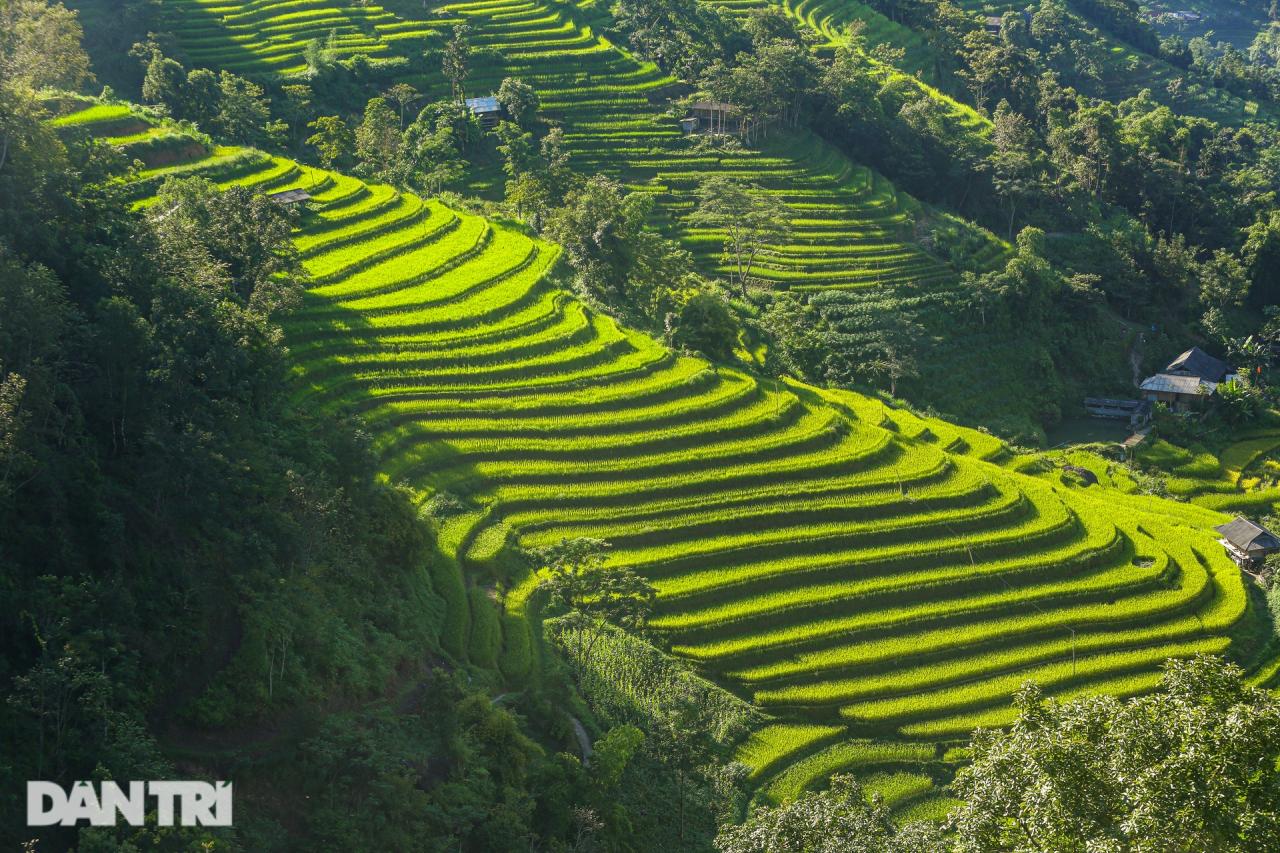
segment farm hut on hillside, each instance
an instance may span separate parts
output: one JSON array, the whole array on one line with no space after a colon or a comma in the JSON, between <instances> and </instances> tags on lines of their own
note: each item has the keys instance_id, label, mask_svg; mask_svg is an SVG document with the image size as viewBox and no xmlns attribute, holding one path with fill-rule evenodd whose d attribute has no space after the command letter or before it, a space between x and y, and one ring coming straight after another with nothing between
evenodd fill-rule
<instances>
[{"instance_id":1,"label":"farm hut on hillside","mask_svg":"<svg viewBox=\"0 0 1280 853\"><path fill-rule=\"evenodd\" d=\"M1228 363L1209 355L1198 347L1193 347L1180 355L1172 361L1159 373L1144 380L1140 386L1145 400L1166 403L1171 410L1182 412L1203 407L1216 393L1219 385L1234 380Z\"/></svg>"},{"instance_id":2,"label":"farm hut on hillside","mask_svg":"<svg viewBox=\"0 0 1280 853\"><path fill-rule=\"evenodd\" d=\"M1164 373L1160 373L1144 380L1140 386L1145 400L1164 403L1174 412L1184 412L1203 407L1217 392L1217 383L1208 382L1196 376L1178 376Z\"/></svg>"},{"instance_id":3,"label":"farm hut on hillside","mask_svg":"<svg viewBox=\"0 0 1280 853\"><path fill-rule=\"evenodd\" d=\"M478 118L482 126L489 130L496 127L499 122L506 117L505 109L496 96L489 96L466 99L465 103L467 108Z\"/></svg>"},{"instance_id":4,"label":"farm hut on hillside","mask_svg":"<svg viewBox=\"0 0 1280 853\"><path fill-rule=\"evenodd\" d=\"M1183 376L1194 376L1206 381L1217 384L1223 382L1231 371L1228 363L1222 360L1209 355L1198 347L1193 347L1180 355L1168 364L1163 372L1167 374Z\"/></svg>"},{"instance_id":5,"label":"farm hut on hillside","mask_svg":"<svg viewBox=\"0 0 1280 853\"><path fill-rule=\"evenodd\" d=\"M305 203L311 201L311 196L306 190L300 189L293 189L269 194L267 197L276 204L286 208Z\"/></svg>"},{"instance_id":6,"label":"farm hut on hillside","mask_svg":"<svg viewBox=\"0 0 1280 853\"><path fill-rule=\"evenodd\" d=\"M1265 528L1241 516L1237 516L1233 521L1213 528L1223 537L1218 541L1237 564L1246 569L1255 569L1261 566L1267 556L1280 551L1280 539Z\"/></svg>"},{"instance_id":7,"label":"farm hut on hillside","mask_svg":"<svg viewBox=\"0 0 1280 853\"><path fill-rule=\"evenodd\" d=\"M718 133L737 133L741 127L741 119L739 109L731 104L723 102L705 101L699 101L691 104L688 111L688 118L694 118L699 120L695 130Z\"/></svg>"},{"instance_id":8,"label":"farm hut on hillside","mask_svg":"<svg viewBox=\"0 0 1280 853\"><path fill-rule=\"evenodd\" d=\"M984 17L984 28L990 34L998 37L1001 33L1003 20L1001 16L990 15Z\"/></svg>"}]
</instances>

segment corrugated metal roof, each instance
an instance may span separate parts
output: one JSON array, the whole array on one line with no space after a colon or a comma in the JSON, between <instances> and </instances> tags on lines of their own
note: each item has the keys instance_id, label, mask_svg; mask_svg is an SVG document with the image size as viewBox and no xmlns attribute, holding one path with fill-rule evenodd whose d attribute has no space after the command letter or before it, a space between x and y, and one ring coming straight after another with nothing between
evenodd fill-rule
<instances>
[{"instance_id":1,"label":"corrugated metal roof","mask_svg":"<svg viewBox=\"0 0 1280 853\"><path fill-rule=\"evenodd\" d=\"M466 99L466 106L476 113L484 113L501 112L501 107L496 96L486 96Z\"/></svg>"},{"instance_id":2,"label":"corrugated metal roof","mask_svg":"<svg viewBox=\"0 0 1280 853\"><path fill-rule=\"evenodd\" d=\"M1233 521L1214 528L1225 540L1241 550L1247 552L1253 550L1275 550L1280 549L1280 540L1268 530L1241 516L1237 516Z\"/></svg>"},{"instance_id":3,"label":"corrugated metal roof","mask_svg":"<svg viewBox=\"0 0 1280 853\"><path fill-rule=\"evenodd\" d=\"M1142 391L1208 396L1214 393L1217 383L1205 381L1195 376L1180 376L1161 373L1144 380L1140 386Z\"/></svg>"},{"instance_id":4,"label":"corrugated metal roof","mask_svg":"<svg viewBox=\"0 0 1280 853\"><path fill-rule=\"evenodd\" d=\"M293 189L274 193L268 195L269 199L276 203L285 204L309 201L311 197L308 192L302 189Z\"/></svg>"}]
</instances>

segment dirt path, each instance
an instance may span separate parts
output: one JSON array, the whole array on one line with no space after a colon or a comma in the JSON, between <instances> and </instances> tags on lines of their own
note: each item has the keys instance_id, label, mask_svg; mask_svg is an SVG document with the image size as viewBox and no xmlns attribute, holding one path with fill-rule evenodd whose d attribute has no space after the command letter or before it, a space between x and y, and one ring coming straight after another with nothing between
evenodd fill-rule
<instances>
[{"instance_id":1,"label":"dirt path","mask_svg":"<svg viewBox=\"0 0 1280 853\"><path fill-rule=\"evenodd\" d=\"M1129 351L1129 359L1131 367L1132 379L1134 387L1140 387L1143 378L1142 373L1142 345L1144 342L1144 333L1139 332L1134 339Z\"/></svg>"},{"instance_id":2,"label":"dirt path","mask_svg":"<svg viewBox=\"0 0 1280 853\"><path fill-rule=\"evenodd\" d=\"M589 767L593 750L590 738L585 728L582 724L576 717L569 715L570 720L577 740L582 758L582 763L584 767Z\"/></svg>"}]
</instances>

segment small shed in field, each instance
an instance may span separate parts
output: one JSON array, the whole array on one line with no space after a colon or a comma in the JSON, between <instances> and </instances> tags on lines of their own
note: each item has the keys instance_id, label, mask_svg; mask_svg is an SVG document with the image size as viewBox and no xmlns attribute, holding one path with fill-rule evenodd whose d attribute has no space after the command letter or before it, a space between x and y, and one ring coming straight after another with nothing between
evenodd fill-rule
<instances>
[{"instance_id":1,"label":"small shed in field","mask_svg":"<svg viewBox=\"0 0 1280 853\"><path fill-rule=\"evenodd\" d=\"M292 189L269 194L267 197L276 204L285 207L290 207L311 201L311 196L306 190L300 189Z\"/></svg>"},{"instance_id":2,"label":"small shed in field","mask_svg":"<svg viewBox=\"0 0 1280 853\"><path fill-rule=\"evenodd\" d=\"M1254 569L1258 568L1269 554L1280 552L1280 540L1267 529L1241 516L1237 516L1233 521L1213 528L1223 537L1219 540L1233 560L1243 568Z\"/></svg>"},{"instance_id":3,"label":"small shed in field","mask_svg":"<svg viewBox=\"0 0 1280 853\"><path fill-rule=\"evenodd\" d=\"M506 115L506 111L495 95L465 99L465 103L467 107L479 120L486 129L493 129Z\"/></svg>"},{"instance_id":4,"label":"small shed in field","mask_svg":"<svg viewBox=\"0 0 1280 853\"><path fill-rule=\"evenodd\" d=\"M1003 22L1001 16L988 15L984 19L984 27L987 32L994 36L1000 36Z\"/></svg>"},{"instance_id":5,"label":"small shed in field","mask_svg":"<svg viewBox=\"0 0 1280 853\"><path fill-rule=\"evenodd\" d=\"M695 129L707 132L723 133L738 132L741 127L741 120L738 108L731 104L723 102L707 101L698 101L690 104L687 117L697 119L698 123Z\"/></svg>"}]
</instances>

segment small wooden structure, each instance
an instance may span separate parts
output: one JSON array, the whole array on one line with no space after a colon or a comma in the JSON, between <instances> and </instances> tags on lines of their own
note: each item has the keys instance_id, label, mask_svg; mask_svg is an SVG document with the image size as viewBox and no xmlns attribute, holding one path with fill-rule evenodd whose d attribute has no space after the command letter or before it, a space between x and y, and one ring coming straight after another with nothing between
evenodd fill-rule
<instances>
[{"instance_id":1,"label":"small wooden structure","mask_svg":"<svg viewBox=\"0 0 1280 853\"><path fill-rule=\"evenodd\" d=\"M489 130L496 127L498 123L506 117L505 109L496 96L489 96L466 99L465 103L467 108L478 118L482 126Z\"/></svg>"},{"instance_id":2,"label":"small wooden structure","mask_svg":"<svg viewBox=\"0 0 1280 853\"><path fill-rule=\"evenodd\" d=\"M1237 516L1233 521L1213 528L1222 536L1219 542L1236 563L1245 569L1256 570L1261 566L1268 555L1280 552L1280 539L1265 528L1241 516Z\"/></svg>"},{"instance_id":3,"label":"small wooden structure","mask_svg":"<svg viewBox=\"0 0 1280 853\"><path fill-rule=\"evenodd\" d=\"M284 191L268 194L268 198L276 204L286 207L302 204L310 201L312 197L306 190L300 189L292 189Z\"/></svg>"},{"instance_id":4,"label":"small wooden structure","mask_svg":"<svg viewBox=\"0 0 1280 853\"><path fill-rule=\"evenodd\" d=\"M1147 400L1139 400L1089 397L1084 399L1084 406L1089 415L1093 417L1122 420L1128 420L1132 429L1139 429L1152 419L1153 404Z\"/></svg>"},{"instance_id":5,"label":"small wooden structure","mask_svg":"<svg viewBox=\"0 0 1280 853\"><path fill-rule=\"evenodd\" d=\"M1137 430L1129 436L1121 443L1121 447L1127 454L1131 455L1135 449L1143 443L1150 433L1150 428Z\"/></svg>"},{"instance_id":6,"label":"small wooden structure","mask_svg":"<svg viewBox=\"0 0 1280 853\"><path fill-rule=\"evenodd\" d=\"M693 130L716 133L737 133L741 128L741 120L739 110L731 104L723 102L705 101L691 103L686 117L696 119L698 123Z\"/></svg>"},{"instance_id":7,"label":"small wooden structure","mask_svg":"<svg viewBox=\"0 0 1280 853\"><path fill-rule=\"evenodd\" d=\"M699 118L691 115L680 120L680 126L683 133L687 135L698 132L701 123Z\"/></svg>"},{"instance_id":8,"label":"small wooden structure","mask_svg":"<svg viewBox=\"0 0 1280 853\"><path fill-rule=\"evenodd\" d=\"M1160 373L1144 380L1139 387L1147 401L1164 403L1174 412L1185 412L1204 407L1217 392L1217 383L1208 382L1196 376L1177 376L1164 373Z\"/></svg>"},{"instance_id":9,"label":"small wooden structure","mask_svg":"<svg viewBox=\"0 0 1280 853\"><path fill-rule=\"evenodd\" d=\"M998 37L1001 33L1003 20L1001 16L990 15L984 17L984 28L990 34Z\"/></svg>"},{"instance_id":10,"label":"small wooden structure","mask_svg":"<svg viewBox=\"0 0 1280 853\"><path fill-rule=\"evenodd\" d=\"M1233 376L1227 363L1206 353L1198 347L1192 347L1170 362L1163 371L1145 379L1140 386L1144 399L1154 402L1163 402L1174 411L1183 412L1201 408L1209 402L1216 393L1219 385L1232 380Z\"/></svg>"}]
</instances>

